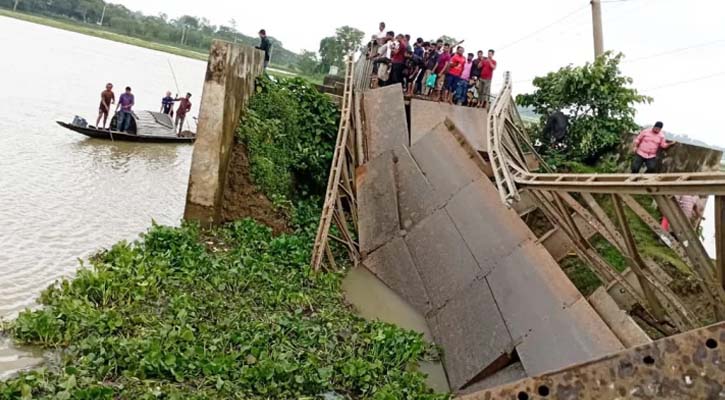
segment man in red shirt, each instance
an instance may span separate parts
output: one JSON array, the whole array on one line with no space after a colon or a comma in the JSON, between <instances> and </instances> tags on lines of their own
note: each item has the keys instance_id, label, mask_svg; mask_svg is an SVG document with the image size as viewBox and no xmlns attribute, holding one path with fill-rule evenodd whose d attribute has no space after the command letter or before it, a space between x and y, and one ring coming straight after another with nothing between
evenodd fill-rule
<instances>
[{"instance_id":1,"label":"man in red shirt","mask_svg":"<svg viewBox=\"0 0 725 400\"><path fill-rule=\"evenodd\" d=\"M488 50L488 57L483 59L480 64L481 66L481 72L478 91L479 91L479 97L481 100L480 107L484 108L488 108L489 102L490 104L491 84L493 74L497 66L497 62L493 58L495 53L494 50Z\"/></svg>"},{"instance_id":2,"label":"man in red shirt","mask_svg":"<svg viewBox=\"0 0 725 400\"><path fill-rule=\"evenodd\" d=\"M456 88L460 79L466 63L466 58L464 55L465 49L461 46L459 46L455 55L453 55L450 61L446 77L445 91L443 96L445 102L452 104L453 94L456 90Z\"/></svg>"},{"instance_id":3,"label":"man in red shirt","mask_svg":"<svg viewBox=\"0 0 725 400\"><path fill-rule=\"evenodd\" d=\"M191 109L192 103L191 105L190 99L192 95L187 92L186 97L179 99L179 106L177 110L175 121L175 127L178 127L178 135L180 136L183 130L183 127L186 115Z\"/></svg>"},{"instance_id":4,"label":"man in red shirt","mask_svg":"<svg viewBox=\"0 0 725 400\"><path fill-rule=\"evenodd\" d=\"M388 84L397 84L403 82L403 73L405 65L406 58L406 54L408 47L407 41L406 41L404 36L399 34L396 38L396 42L397 44L392 55L391 60L391 68L390 79Z\"/></svg>"}]
</instances>

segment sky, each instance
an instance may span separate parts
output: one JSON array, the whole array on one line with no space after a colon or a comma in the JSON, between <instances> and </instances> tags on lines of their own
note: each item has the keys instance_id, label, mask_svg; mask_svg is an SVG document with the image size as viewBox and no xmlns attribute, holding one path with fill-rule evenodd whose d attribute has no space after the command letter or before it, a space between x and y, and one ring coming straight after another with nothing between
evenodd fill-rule
<instances>
[{"instance_id":1,"label":"sky","mask_svg":"<svg viewBox=\"0 0 725 400\"><path fill-rule=\"evenodd\" d=\"M367 37L376 32L379 21L385 21L390 30L428 39L445 34L463 41L467 51L496 49L499 68L493 85L500 88L503 71L511 71L515 94L532 91L531 79L569 64L581 65L593 58L592 22L589 0L512 0L460 2L463 6L448 10L450 18L440 18L446 3L421 0L414 3L416 12L407 3L373 4L365 1L279 0L233 2L228 0L114 0L131 9L154 15L163 12L173 18L185 14L206 17L214 24L227 24L233 18L241 32L253 36L261 27L292 51L318 50L320 38L334 34L336 26L350 25L364 31ZM725 0L602 0L605 49L624 53L626 57L621 67L623 72L634 79L634 86L655 99L653 104L638 106L637 122L646 126L662 119L666 130L725 147L725 139L718 116L722 111L720 91L725 88L725 26L722 22L725 11Z\"/></svg>"}]
</instances>

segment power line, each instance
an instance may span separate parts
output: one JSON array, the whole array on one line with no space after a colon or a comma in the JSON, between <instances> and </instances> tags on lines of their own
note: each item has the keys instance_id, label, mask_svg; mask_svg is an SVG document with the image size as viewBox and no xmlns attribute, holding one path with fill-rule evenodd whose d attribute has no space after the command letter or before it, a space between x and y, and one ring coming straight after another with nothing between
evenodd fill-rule
<instances>
[{"instance_id":1,"label":"power line","mask_svg":"<svg viewBox=\"0 0 725 400\"><path fill-rule=\"evenodd\" d=\"M583 6L576 9L560 18L551 23L528 34L506 45L499 48L501 50L508 48L517 44L534 36L539 33L544 31L565 20L574 15L580 12L584 9L589 7L589 4Z\"/></svg>"},{"instance_id":2,"label":"power line","mask_svg":"<svg viewBox=\"0 0 725 400\"><path fill-rule=\"evenodd\" d=\"M674 82L654 87L643 90L645 91L651 91L658 90L671 87L697 82L725 75L725 71L715 73L711 74L690 79L682 81Z\"/></svg>"},{"instance_id":3,"label":"power line","mask_svg":"<svg viewBox=\"0 0 725 400\"><path fill-rule=\"evenodd\" d=\"M632 63L640 61L658 57L666 55L674 54L694 49L710 46L714 44L725 43L725 39L721 39L717 40L684 47L667 50L663 52L653 54L646 56L636 58L629 60L626 59L621 62L624 63Z\"/></svg>"}]
</instances>

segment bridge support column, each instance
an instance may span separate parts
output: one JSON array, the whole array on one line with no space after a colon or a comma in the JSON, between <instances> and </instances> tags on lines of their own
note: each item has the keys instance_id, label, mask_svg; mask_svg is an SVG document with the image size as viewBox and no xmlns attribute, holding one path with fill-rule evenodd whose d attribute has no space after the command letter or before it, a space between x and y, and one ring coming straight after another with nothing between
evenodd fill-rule
<instances>
[{"instance_id":1,"label":"bridge support column","mask_svg":"<svg viewBox=\"0 0 725 400\"><path fill-rule=\"evenodd\" d=\"M214 40L211 46L204 84L197 130L197 137L193 153L184 217L187 220L196 221L205 226L221 222L221 212L227 169L234 137L242 111L253 94L255 79L263 73L263 52L250 47Z\"/></svg>"}]
</instances>

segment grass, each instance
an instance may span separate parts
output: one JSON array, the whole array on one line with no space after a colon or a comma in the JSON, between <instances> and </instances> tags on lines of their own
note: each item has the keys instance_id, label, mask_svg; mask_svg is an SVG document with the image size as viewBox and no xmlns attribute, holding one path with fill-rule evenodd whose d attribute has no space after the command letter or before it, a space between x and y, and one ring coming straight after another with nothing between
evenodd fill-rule
<instances>
[{"instance_id":1,"label":"grass","mask_svg":"<svg viewBox=\"0 0 725 400\"><path fill-rule=\"evenodd\" d=\"M42 25L95 37L144 48L202 61L208 61L208 54L191 49L157 42L149 41L113 32L103 27L93 24L87 24L68 19L53 18L46 16L42 16L12 11L0 8L0 16L3 16ZM322 79L317 76L309 76L301 75L282 66L271 64L272 70L268 70L268 74L276 77L283 78L293 76L300 76L315 83L321 83Z\"/></svg>"}]
</instances>

